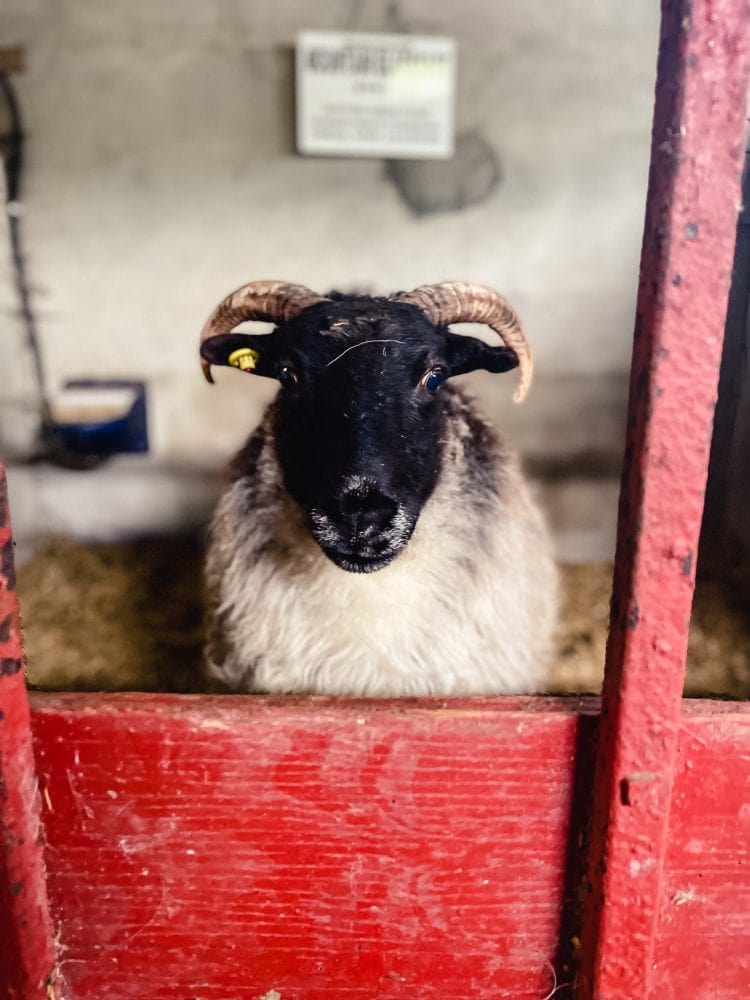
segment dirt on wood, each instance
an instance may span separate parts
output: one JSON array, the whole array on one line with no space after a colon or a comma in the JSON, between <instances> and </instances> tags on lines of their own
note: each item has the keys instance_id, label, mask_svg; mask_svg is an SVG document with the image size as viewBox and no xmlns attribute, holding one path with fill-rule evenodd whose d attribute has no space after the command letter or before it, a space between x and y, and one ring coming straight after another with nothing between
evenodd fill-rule
<instances>
[{"instance_id":1,"label":"dirt on wood","mask_svg":"<svg viewBox=\"0 0 750 1000\"><path fill-rule=\"evenodd\" d=\"M113 544L88 545L60 539L50 541L19 571L18 588L22 609L30 684L47 689L177 691L201 691L202 597L201 577L203 544L199 538L182 536ZM729 581L701 580L698 584L690 632L686 695L750 698L750 578ZM555 693L598 692L601 683L609 608L612 566L597 563L563 567L564 602L559 638L559 653L550 688Z\"/></svg>"}]
</instances>

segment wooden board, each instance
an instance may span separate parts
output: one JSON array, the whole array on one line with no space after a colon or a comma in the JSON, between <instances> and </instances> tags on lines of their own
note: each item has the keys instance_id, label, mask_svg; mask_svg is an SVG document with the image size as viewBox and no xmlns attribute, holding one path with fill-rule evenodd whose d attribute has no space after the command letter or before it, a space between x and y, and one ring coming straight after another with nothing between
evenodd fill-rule
<instances>
[{"instance_id":1,"label":"wooden board","mask_svg":"<svg viewBox=\"0 0 750 1000\"><path fill-rule=\"evenodd\" d=\"M50 901L60 943L60 970L70 999L189 1000L376 998L495 998L542 1000L557 983L559 1000L570 996L570 958L579 932L577 911L596 719L596 700L494 699L459 702L350 702L334 700L32 694L32 716L45 810ZM750 704L685 703L652 1000L742 1000L750 994L750 809ZM637 878L627 904L638 914Z\"/></svg>"},{"instance_id":2,"label":"wooden board","mask_svg":"<svg viewBox=\"0 0 750 1000\"><path fill-rule=\"evenodd\" d=\"M745 1000L750 996L750 703L705 705L707 716L700 704L691 709L699 713L682 719L670 816L670 825L660 896L660 904L649 998L655 1000ZM637 873L629 901L635 916L638 912Z\"/></svg>"},{"instance_id":3,"label":"wooden board","mask_svg":"<svg viewBox=\"0 0 750 1000\"><path fill-rule=\"evenodd\" d=\"M552 988L563 904L576 896L565 880L569 844L578 845L581 831L568 832L576 759L590 760L593 719L578 700L525 699L439 703L352 703L321 700L32 694L33 722L45 810L49 892L60 943L60 971L74 1000L152 1000L369 997L542 999Z\"/></svg>"}]
</instances>

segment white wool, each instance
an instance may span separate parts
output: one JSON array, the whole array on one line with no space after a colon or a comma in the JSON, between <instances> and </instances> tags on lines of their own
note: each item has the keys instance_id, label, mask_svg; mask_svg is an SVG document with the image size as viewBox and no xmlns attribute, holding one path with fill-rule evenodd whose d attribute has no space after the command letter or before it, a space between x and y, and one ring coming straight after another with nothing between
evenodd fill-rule
<instances>
[{"instance_id":1,"label":"white wool","mask_svg":"<svg viewBox=\"0 0 750 1000\"><path fill-rule=\"evenodd\" d=\"M224 494L217 511L206 573L214 591L216 621L221 626L223 655L209 660L209 672L231 689L276 693L288 692L359 696L473 695L533 692L544 687L550 663L557 608L557 575L544 522L528 491L512 453L497 445L497 494L472 496L462 441L469 431L461 419L451 422L439 480L404 551L386 568L367 574L346 573L328 559L312 538L301 511L282 489L269 435L257 467L276 506L248 510L248 480L240 478Z\"/></svg>"}]
</instances>

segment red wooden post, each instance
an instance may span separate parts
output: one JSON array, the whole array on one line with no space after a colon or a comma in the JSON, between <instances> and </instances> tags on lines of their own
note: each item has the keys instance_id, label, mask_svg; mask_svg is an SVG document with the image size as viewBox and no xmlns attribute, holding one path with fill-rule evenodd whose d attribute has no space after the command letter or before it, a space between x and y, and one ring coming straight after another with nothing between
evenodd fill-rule
<instances>
[{"instance_id":1,"label":"red wooden post","mask_svg":"<svg viewBox=\"0 0 750 1000\"><path fill-rule=\"evenodd\" d=\"M609 644L603 694L579 987L580 1000L641 1000L654 996L651 971L673 782L696 549L702 509L743 162L748 71L748 5L745 0L664 0L652 145L652 156L631 377L629 422L622 488Z\"/></svg>"},{"instance_id":2,"label":"red wooden post","mask_svg":"<svg viewBox=\"0 0 750 1000\"><path fill-rule=\"evenodd\" d=\"M53 934L47 901L42 853L40 807L30 735L29 710L24 681L22 644L15 588L13 555L4 466L0 463L0 993L4 996L34 1000L55 996Z\"/></svg>"}]
</instances>

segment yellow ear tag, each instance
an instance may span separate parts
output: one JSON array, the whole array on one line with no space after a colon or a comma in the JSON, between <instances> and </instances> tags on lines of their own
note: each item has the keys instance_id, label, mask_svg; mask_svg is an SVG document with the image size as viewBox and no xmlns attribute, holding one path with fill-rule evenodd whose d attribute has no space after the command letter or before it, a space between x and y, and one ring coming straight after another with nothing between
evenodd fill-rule
<instances>
[{"instance_id":1,"label":"yellow ear tag","mask_svg":"<svg viewBox=\"0 0 750 1000\"><path fill-rule=\"evenodd\" d=\"M260 353L249 348L240 348L230 353L227 359L228 364L244 371L253 372L260 357Z\"/></svg>"}]
</instances>

